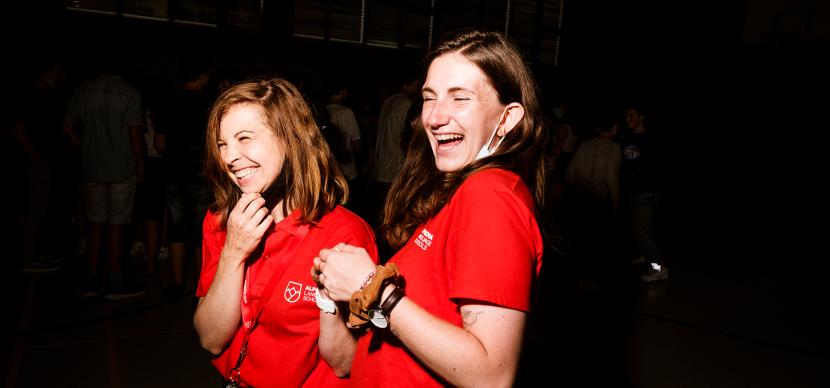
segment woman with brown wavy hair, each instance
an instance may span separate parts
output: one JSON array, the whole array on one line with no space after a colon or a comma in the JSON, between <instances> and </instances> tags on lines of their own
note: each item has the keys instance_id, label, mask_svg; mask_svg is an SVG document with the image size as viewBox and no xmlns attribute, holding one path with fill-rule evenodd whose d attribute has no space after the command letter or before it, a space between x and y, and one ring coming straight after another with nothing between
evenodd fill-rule
<instances>
[{"instance_id":1,"label":"woman with brown wavy hair","mask_svg":"<svg viewBox=\"0 0 830 388\"><path fill-rule=\"evenodd\" d=\"M343 317L334 310L320 311L317 305L316 284L308 278L308 267L321 249L345 240L370 252L369 257L376 261L377 254L372 230L364 221L341 206L348 194L348 187L328 148L302 95L293 85L283 79L259 79L234 85L220 95L210 113L206 136L206 174L215 192L215 203L203 222L204 255L197 295L200 299L193 321L202 346L214 355L213 363L231 386L345 386L356 343L355 334L346 328Z\"/></svg>"},{"instance_id":2,"label":"woman with brown wavy hair","mask_svg":"<svg viewBox=\"0 0 830 388\"><path fill-rule=\"evenodd\" d=\"M352 300L351 314L369 320L377 329L360 339L352 368L351 383L356 386L511 386L515 380L525 325L541 267L543 244L536 217L544 196L545 159L543 155L545 136L535 82L515 45L500 33L467 31L441 43L427 56L427 70L422 89L423 107L417 124L420 130L411 142L402 172L396 179L387 198L382 234L397 251L390 261L396 265L400 276L382 284L376 298L367 297L366 280L376 267L363 249L345 243L320 252L311 275L320 279L327 295L336 301Z\"/></svg>"}]
</instances>

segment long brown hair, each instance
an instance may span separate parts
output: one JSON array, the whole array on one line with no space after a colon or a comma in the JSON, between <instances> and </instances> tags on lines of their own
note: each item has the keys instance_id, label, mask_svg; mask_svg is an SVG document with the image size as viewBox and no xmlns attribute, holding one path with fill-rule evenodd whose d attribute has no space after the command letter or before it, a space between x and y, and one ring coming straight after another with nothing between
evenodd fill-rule
<instances>
[{"instance_id":1,"label":"long brown hair","mask_svg":"<svg viewBox=\"0 0 830 388\"><path fill-rule=\"evenodd\" d=\"M227 89L218 97L211 110L207 127L205 172L215 194L214 210L221 214L221 227L226 228L228 214L241 196L241 191L231 180L227 167L220 155L218 146L221 120L234 105L251 104L261 107L264 113L267 126L272 130L286 154L282 174L287 181L283 209L286 214L293 209L301 211L300 220L304 222L316 222L339 203L345 203L348 195L348 185L333 157L315 121L311 110L302 94L288 81L279 78L267 79L255 79L239 83Z\"/></svg>"},{"instance_id":2,"label":"long brown hair","mask_svg":"<svg viewBox=\"0 0 830 388\"><path fill-rule=\"evenodd\" d=\"M506 105L512 102L520 103L524 108L525 113L521 121L506 136L494 154L471 163L458 171L442 172L438 170L420 118L414 120L415 133L410 143L402 170L393 183L387 196L384 213L384 223L379 230L392 247L399 248L407 241L417 226L437 214L465 179L479 171L490 168L502 168L516 173L523 179L534 196L538 210L542 208L544 201L545 180L548 162L543 152L547 139L535 80L515 44L499 32L463 31L439 44L426 57L424 75L435 58L451 53L459 53L480 68L498 95L500 103Z\"/></svg>"}]
</instances>

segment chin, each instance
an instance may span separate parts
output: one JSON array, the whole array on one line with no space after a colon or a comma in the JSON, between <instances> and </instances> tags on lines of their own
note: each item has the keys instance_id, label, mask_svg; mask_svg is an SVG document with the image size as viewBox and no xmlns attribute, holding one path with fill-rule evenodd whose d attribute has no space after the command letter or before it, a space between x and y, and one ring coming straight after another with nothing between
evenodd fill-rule
<instances>
[{"instance_id":1,"label":"chin","mask_svg":"<svg viewBox=\"0 0 830 388\"><path fill-rule=\"evenodd\" d=\"M237 183L235 183L236 185L242 193L253 193L255 192L259 193L263 190L255 189L253 186L249 185L244 185L244 186Z\"/></svg>"},{"instance_id":2,"label":"chin","mask_svg":"<svg viewBox=\"0 0 830 388\"><path fill-rule=\"evenodd\" d=\"M436 160L436 167L439 171L446 172L452 172L460 170L469 163L464 163L454 160Z\"/></svg>"}]
</instances>

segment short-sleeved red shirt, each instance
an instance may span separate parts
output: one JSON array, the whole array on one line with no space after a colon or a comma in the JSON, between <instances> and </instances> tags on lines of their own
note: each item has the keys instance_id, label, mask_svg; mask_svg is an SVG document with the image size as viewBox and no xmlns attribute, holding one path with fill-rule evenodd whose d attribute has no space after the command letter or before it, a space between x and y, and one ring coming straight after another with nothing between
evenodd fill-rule
<instances>
[{"instance_id":1,"label":"short-sleeved red shirt","mask_svg":"<svg viewBox=\"0 0 830 388\"><path fill-rule=\"evenodd\" d=\"M522 311L529 311L534 285L538 279L542 263L543 243L535 216L533 199L527 187L516 174L500 169L488 169L472 175L461 185L445 207L433 218L418 227L404 247L390 260L398 265L405 284L406 295L415 303L437 317L462 328L462 320L457 300L471 299ZM446 385L443 380L429 371L387 330L376 330L360 339L353 364L350 385L358 387L421 387Z\"/></svg>"},{"instance_id":2,"label":"short-sleeved red shirt","mask_svg":"<svg viewBox=\"0 0 830 388\"><path fill-rule=\"evenodd\" d=\"M298 212L294 212L268 232L263 253L248 269L250 302L257 303L280 260L287 257L291 260L277 284L273 294L250 337L247 355L241 367L241 381L245 386L264 387L333 387L348 385L348 379L339 379L318 353L319 313L315 297L316 284L309 275L314 259L322 248L330 248L341 242L365 248L373 259L378 260L373 230L360 218L339 205L309 229L301 245L295 247L293 252L286 252L286 248L293 245L289 241L300 237L302 224L296 223ZM203 264L196 296L204 297L212 283L227 233L218 227L219 217L210 212L203 223ZM211 362L227 379L239 356L244 334L240 328L225 351Z\"/></svg>"}]
</instances>

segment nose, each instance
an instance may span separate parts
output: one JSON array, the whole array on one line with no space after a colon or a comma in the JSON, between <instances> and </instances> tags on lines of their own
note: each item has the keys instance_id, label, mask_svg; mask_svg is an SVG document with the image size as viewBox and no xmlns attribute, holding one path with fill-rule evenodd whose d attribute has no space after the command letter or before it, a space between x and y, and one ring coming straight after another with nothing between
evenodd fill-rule
<instances>
[{"instance_id":1,"label":"nose","mask_svg":"<svg viewBox=\"0 0 830 388\"><path fill-rule=\"evenodd\" d=\"M220 147L220 155L222 159L227 165L231 165L235 160L239 159L241 154L237 148L234 144L230 143L231 144L226 144Z\"/></svg>"},{"instance_id":2,"label":"nose","mask_svg":"<svg viewBox=\"0 0 830 388\"><path fill-rule=\"evenodd\" d=\"M426 123L428 128L437 128L448 124L450 116L446 108L446 104L440 100L436 99L436 100L431 101L424 104L422 114L422 120Z\"/></svg>"}]
</instances>

